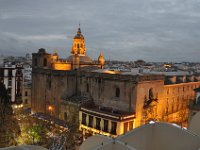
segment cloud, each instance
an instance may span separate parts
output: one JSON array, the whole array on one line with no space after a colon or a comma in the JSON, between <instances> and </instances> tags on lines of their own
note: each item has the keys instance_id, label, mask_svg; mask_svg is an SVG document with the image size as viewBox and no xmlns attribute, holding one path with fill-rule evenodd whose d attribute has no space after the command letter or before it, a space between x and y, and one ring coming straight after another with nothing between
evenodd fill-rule
<instances>
[{"instance_id":1,"label":"cloud","mask_svg":"<svg viewBox=\"0 0 200 150\"><path fill-rule=\"evenodd\" d=\"M35 41L40 40L47 41L62 40L67 38L66 35L62 34L58 35L29 35L31 36L27 35L23 36L24 35L19 35L11 33L5 32L7 33L2 32L4 33L0 33L4 35L4 37L7 36L9 36L16 39L28 41Z\"/></svg>"},{"instance_id":2,"label":"cloud","mask_svg":"<svg viewBox=\"0 0 200 150\"><path fill-rule=\"evenodd\" d=\"M76 0L72 1L68 0L36 0L32 1L28 0L20 0L16 1L8 0L1 0L0 3L0 53L6 53L7 55L16 54L23 54L27 52L35 52L38 48L43 47L52 52L55 48L64 57L70 54L70 51L73 37L76 33L79 22L81 23L81 28L86 40L87 54L96 58L101 50L106 58L109 59L129 60L144 59L150 61L199 61L199 55L200 48L199 43L200 33L199 29L200 19L200 1L192 0L144 0L140 1L136 0L116 0L112 1L102 0Z\"/></svg>"}]
</instances>

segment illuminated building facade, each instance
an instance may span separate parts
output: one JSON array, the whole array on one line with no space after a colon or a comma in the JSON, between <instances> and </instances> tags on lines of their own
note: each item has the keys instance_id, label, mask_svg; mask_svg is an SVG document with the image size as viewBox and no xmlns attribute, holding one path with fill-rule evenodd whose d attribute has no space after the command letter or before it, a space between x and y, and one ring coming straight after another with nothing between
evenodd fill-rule
<instances>
[{"instance_id":1,"label":"illuminated building facade","mask_svg":"<svg viewBox=\"0 0 200 150\"><path fill-rule=\"evenodd\" d=\"M47 53L44 49L39 49L38 53L33 54L32 88L32 113L41 112L46 113L60 118L70 123L74 123L75 122L80 125L79 128L85 134L92 134L99 133L115 137L132 129L147 123L151 120L158 121L164 121L177 123L183 125L187 125L188 113L188 105L190 100L194 100L195 95L193 89L200 86L200 75L170 75L137 73L113 71L103 69L104 63L105 61L101 52L96 62L86 55L86 51L84 38L79 28L74 38L70 56L64 61L59 60L59 56L56 52L52 55Z\"/></svg>"}]
</instances>

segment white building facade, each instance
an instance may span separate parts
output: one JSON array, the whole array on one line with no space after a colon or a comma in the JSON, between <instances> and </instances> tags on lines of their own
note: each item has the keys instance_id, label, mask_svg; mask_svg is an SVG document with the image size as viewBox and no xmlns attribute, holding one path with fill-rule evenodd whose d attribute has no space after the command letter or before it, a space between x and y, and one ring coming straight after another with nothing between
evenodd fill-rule
<instances>
[{"instance_id":1,"label":"white building facade","mask_svg":"<svg viewBox=\"0 0 200 150\"><path fill-rule=\"evenodd\" d=\"M0 82L3 82L5 86L8 91L9 96L10 94L11 102L16 102L21 100L22 92L23 76L23 66L21 65L13 65L7 64L9 65L1 65L0 68Z\"/></svg>"}]
</instances>

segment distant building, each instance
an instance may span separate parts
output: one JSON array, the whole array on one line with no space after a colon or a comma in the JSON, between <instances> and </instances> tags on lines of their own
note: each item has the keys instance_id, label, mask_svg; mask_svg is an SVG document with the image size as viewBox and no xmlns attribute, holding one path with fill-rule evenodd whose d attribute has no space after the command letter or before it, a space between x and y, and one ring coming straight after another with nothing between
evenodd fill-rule
<instances>
[{"instance_id":1,"label":"distant building","mask_svg":"<svg viewBox=\"0 0 200 150\"><path fill-rule=\"evenodd\" d=\"M4 83L7 90L8 90L8 94L9 94L11 98L11 102L14 102L21 101L22 92L23 76L23 66L19 64L16 65L6 64L2 66L0 66L0 82L2 82Z\"/></svg>"},{"instance_id":2,"label":"distant building","mask_svg":"<svg viewBox=\"0 0 200 150\"><path fill-rule=\"evenodd\" d=\"M31 106L31 84L24 84L22 90L22 101L24 108L30 108Z\"/></svg>"}]
</instances>

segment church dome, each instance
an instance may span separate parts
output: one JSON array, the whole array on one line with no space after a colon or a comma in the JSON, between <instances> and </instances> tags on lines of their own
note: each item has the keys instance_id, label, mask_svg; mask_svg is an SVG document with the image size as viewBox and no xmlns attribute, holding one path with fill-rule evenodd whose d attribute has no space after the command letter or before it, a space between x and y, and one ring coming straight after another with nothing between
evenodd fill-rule
<instances>
[{"instance_id":1,"label":"church dome","mask_svg":"<svg viewBox=\"0 0 200 150\"><path fill-rule=\"evenodd\" d=\"M92 63L93 62L91 58L87 56L83 56L85 55L81 56L83 55L79 55L80 61L80 63ZM72 62L73 60L73 55L72 55L68 57L67 60L67 61Z\"/></svg>"},{"instance_id":2,"label":"church dome","mask_svg":"<svg viewBox=\"0 0 200 150\"><path fill-rule=\"evenodd\" d=\"M81 33L81 29L79 27L77 33L74 37L74 39L84 39L84 37Z\"/></svg>"}]
</instances>

